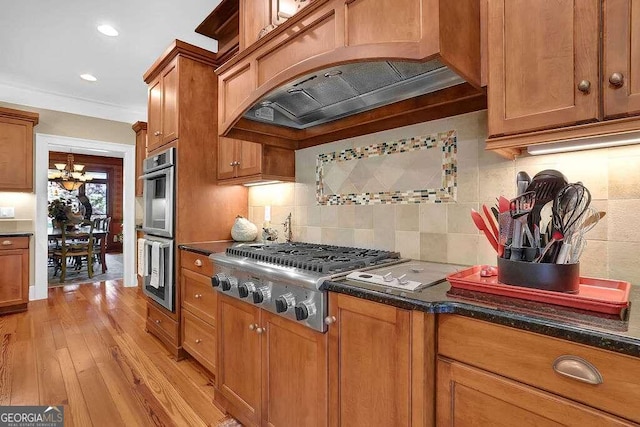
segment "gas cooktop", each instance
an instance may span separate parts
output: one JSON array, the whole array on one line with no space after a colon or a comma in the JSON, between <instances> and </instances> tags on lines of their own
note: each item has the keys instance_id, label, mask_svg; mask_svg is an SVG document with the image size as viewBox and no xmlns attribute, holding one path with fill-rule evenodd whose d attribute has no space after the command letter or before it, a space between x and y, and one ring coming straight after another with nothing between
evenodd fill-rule
<instances>
[{"instance_id":1,"label":"gas cooktop","mask_svg":"<svg viewBox=\"0 0 640 427\"><path fill-rule=\"evenodd\" d=\"M314 273L330 275L387 263L400 258L400 253L379 250L293 242L264 245L245 245L228 248L225 252L227 256L246 258L247 261L253 261L285 267L291 267Z\"/></svg>"}]
</instances>

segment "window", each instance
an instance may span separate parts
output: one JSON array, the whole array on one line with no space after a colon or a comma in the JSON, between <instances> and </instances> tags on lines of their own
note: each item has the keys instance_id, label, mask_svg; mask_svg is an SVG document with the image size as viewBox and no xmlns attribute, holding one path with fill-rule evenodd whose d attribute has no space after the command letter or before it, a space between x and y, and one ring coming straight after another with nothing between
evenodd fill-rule
<instances>
[{"instance_id":1,"label":"window","mask_svg":"<svg viewBox=\"0 0 640 427\"><path fill-rule=\"evenodd\" d=\"M78 197L83 194L87 196L92 209L92 216L108 216L108 174L104 172L96 172L88 171L89 175L93 176L93 180L84 184L84 186L77 190L69 191L65 189L61 185L54 181L48 181L48 201L61 198L67 200L71 200L72 207L74 212L82 211L83 208Z\"/></svg>"}]
</instances>

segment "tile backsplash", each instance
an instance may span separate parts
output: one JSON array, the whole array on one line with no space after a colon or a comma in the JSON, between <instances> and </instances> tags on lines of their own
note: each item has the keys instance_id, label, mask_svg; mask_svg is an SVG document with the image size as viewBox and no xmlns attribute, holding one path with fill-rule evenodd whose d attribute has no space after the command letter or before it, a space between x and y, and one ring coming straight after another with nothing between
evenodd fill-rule
<instances>
[{"instance_id":1,"label":"tile backsplash","mask_svg":"<svg viewBox=\"0 0 640 427\"><path fill-rule=\"evenodd\" d=\"M515 178L518 171L524 170L531 176L544 169L561 170L571 182L582 181L592 193L594 207L608 213L588 235L588 243L581 260L581 275L626 280L640 285L640 224L636 222L640 219L640 145L539 156L524 155L514 160L507 160L484 149L486 134L486 110L339 141L296 151L296 182L253 187L249 191L249 219L260 226L264 220L264 206L271 205L271 222L283 237L282 224L288 214L292 212L294 240L321 243L375 248L399 251L405 257L423 260L461 264L495 264L495 253L482 234L476 230L470 217L470 209L481 209L482 204L494 205L496 196L514 197L516 191ZM457 131L457 193L455 202L443 203L354 205L318 205L316 198L316 159L321 154L422 135L444 132L452 129ZM427 174L434 173L427 164L421 172Z\"/></svg>"}]
</instances>

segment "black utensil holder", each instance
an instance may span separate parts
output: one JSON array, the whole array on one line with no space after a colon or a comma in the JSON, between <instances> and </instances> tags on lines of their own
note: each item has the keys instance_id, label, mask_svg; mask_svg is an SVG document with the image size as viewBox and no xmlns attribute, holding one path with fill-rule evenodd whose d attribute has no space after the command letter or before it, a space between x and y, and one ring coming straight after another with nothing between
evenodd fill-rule
<instances>
[{"instance_id":1,"label":"black utensil holder","mask_svg":"<svg viewBox=\"0 0 640 427\"><path fill-rule=\"evenodd\" d=\"M518 261L514 261L502 258L498 258L498 281L503 284L552 291L568 293L578 293L580 281L579 263L571 264L538 263Z\"/></svg>"}]
</instances>

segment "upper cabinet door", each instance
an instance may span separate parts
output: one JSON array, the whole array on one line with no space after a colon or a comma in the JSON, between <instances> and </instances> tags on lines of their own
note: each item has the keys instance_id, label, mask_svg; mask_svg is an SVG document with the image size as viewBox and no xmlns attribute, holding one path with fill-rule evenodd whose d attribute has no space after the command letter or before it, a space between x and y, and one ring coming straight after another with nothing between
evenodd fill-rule
<instances>
[{"instance_id":1,"label":"upper cabinet door","mask_svg":"<svg viewBox=\"0 0 640 427\"><path fill-rule=\"evenodd\" d=\"M599 0L564 0L532 2L528 0L489 0L488 11L488 30L489 80L488 91L489 135L503 135L597 120L599 116L599 67L598 62Z\"/></svg>"},{"instance_id":2,"label":"upper cabinet door","mask_svg":"<svg viewBox=\"0 0 640 427\"><path fill-rule=\"evenodd\" d=\"M228 179L236 177L236 163L238 155L237 153L239 141L231 138L219 137L218 142L218 161L217 178L220 180Z\"/></svg>"},{"instance_id":3,"label":"upper cabinet door","mask_svg":"<svg viewBox=\"0 0 640 427\"><path fill-rule=\"evenodd\" d=\"M0 191L33 191L33 123L31 122L18 120L7 118L0 118Z\"/></svg>"},{"instance_id":4,"label":"upper cabinet door","mask_svg":"<svg viewBox=\"0 0 640 427\"><path fill-rule=\"evenodd\" d=\"M162 133L161 137L163 145L172 141L178 138L178 67L176 58L162 73Z\"/></svg>"},{"instance_id":5,"label":"upper cabinet door","mask_svg":"<svg viewBox=\"0 0 640 427\"><path fill-rule=\"evenodd\" d=\"M248 176L262 173L262 144L245 141L239 141L239 159L237 176Z\"/></svg>"},{"instance_id":6,"label":"upper cabinet door","mask_svg":"<svg viewBox=\"0 0 640 427\"><path fill-rule=\"evenodd\" d=\"M258 40L260 32L271 23L271 0L240 0L240 9L239 50L245 49Z\"/></svg>"},{"instance_id":7,"label":"upper cabinet door","mask_svg":"<svg viewBox=\"0 0 640 427\"><path fill-rule=\"evenodd\" d=\"M606 117L613 117L640 114L640 0L609 0L604 3L604 63L603 70L604 112Z\"/></svg>"},{"instance_id":8,"label":"upper cabinet door","mask_svg":"<svg viewBox=\"0 0 640 427\"><path fill-rule=\"evenodd\" d=\"M156 80L149 85L148 94L148 130L147 151L150 152L161 145L161 134L162 130L161 125L162 93L161 75Z\"/></svg>"}]
</instances>

